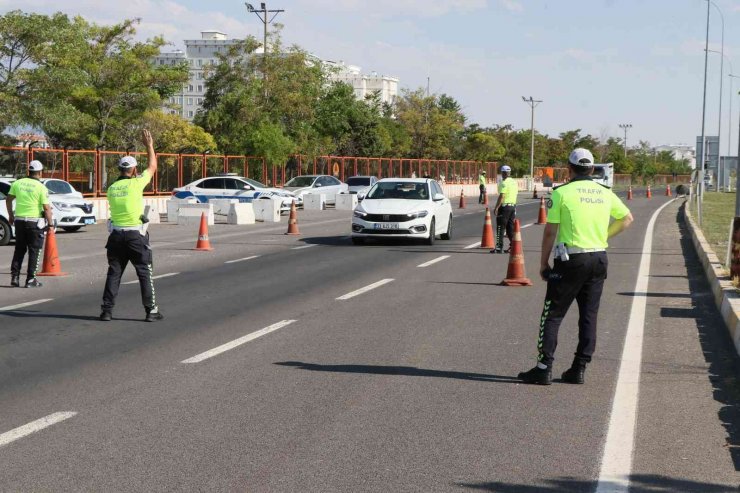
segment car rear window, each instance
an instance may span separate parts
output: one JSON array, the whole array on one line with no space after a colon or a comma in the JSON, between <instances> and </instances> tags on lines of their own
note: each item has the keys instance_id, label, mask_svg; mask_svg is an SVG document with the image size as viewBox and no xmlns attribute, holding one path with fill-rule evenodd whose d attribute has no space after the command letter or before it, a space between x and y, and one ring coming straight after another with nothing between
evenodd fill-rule
<instances>
[{"instance_id":1,"label":"car rear window","mask_svg":"<svg viewBox=\"0 0 740 493\"><path fill-rule=\"evenodd\" d=\"M366 186L370 185L370 178L368 177L352 177L348 179L347 180L347 185L350 186Z\"/></svg>"}]
</instances>

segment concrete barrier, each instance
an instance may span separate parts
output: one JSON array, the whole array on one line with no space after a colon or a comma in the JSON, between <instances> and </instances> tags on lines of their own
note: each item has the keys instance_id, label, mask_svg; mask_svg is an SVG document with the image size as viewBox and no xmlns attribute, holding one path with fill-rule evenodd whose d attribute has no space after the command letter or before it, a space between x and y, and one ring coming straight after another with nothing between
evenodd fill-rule
<instances>
[{"instance_id":1,"label":"concrete barrier","mask_svg":"<svg viewBox=\"0 0 740 493\"><path fill-rule=\"evenodd\" d=\"M303 206L304 210L322 210L326 208L326 204L327 196L324 194L303 194Z\"/></svg>"},{"instance_id":2,"label":"concrete barrier","mask_svg":"<svg viewBox=\"0 0 740 493\"><path fill-rule=\"evenodd\" d=\"M215 224L215 218L212 204L208 203L204 204L196 203L192 204L186 203L181 203L178 210L177 223L179 225L187 225L200 224L200 220L202 213L206 213L207 223L209 226Z\"/></svg>"},{"instance_id":3,"label":"concrete barrier","mask_svg":"<svg viewBox=\"0 0 740 493\"><path fill-rule=\"evenodd\" d=\"M252 203L240 203L236 201L230 205L227 215L227 223L237 225L255 224L255 211Z\"/></svg>"},{"instance_id":4,"label":"concrete barrier","mask_svg":"<svg viewBox=\"0 0 740 493\"><path fill-rule=\"evenodd\" d=\"M280 216L280 211L282 200L264 199L259 199L252 202L255 218L257 221L268 222L280 222L281 214Z\"/></svg>"},{"instance_id":5,"label":"concrete barrier","mask_svg":"<svg viewBox=\"0 0 740 493\"><path fill-rule=\"evenodd\" d=\"M336 197L336 209L341 210L353 210L357 206L358 202L357 194L338 194Z\"/></svg>"},{"instance_id":6,"label":"concrete barrier","mask_svg":"<svg viewBox=\"0 0 740 493\"><path fill-rule=\"evenodd\" d=\"M178 213L180 205L185 204L197 204L198 202L195 198L190 198L185 200L174 199L170 199L166 201L166 212L167 222L172 224L177 223L178 219Z\"/></svg>"},{"instance_id":7,"label":"concrete barrier","mask_svg":"<svg viewBox=\"0 0 740 493\"><path fill-rule=\"evenodd\" d=\"M214 199L209 201L209 203L213 204L214 214L219 215L223 215L225 216L229 214L231 204L240 202L236 199Z\"/></svg>"},{"instance_id":8,"label":"concrete barrier","mask_svg":"<svg viewBox=\"0 0 740 493\"><path fill-rule=\"evenodd\" d=\"M150 224L161 224L160 213L150 205L145 205L144 212L144 216L148 218Z\"/></svg>"}]
</instances>

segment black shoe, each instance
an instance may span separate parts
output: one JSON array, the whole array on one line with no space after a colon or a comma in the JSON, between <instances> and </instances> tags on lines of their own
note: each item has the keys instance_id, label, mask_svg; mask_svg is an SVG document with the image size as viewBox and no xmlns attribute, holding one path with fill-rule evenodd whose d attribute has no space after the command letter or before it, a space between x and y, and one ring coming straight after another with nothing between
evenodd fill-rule
<instances>
[{"instance_id":1,"label":"black shoe","mask_svg":"<svg viewBox=\"0 0 740 493\"><path fill-rule=\"evenodd\" d=\"M488 252L494 254L499 254L503 253L503 250L500 248L495 248L491 250Z\"/></svg>"},{"instance_id":2,"label":"black shoe","mask_svg":"<svg viewBox=\"0 0 740 493\"><path fill-rule=\"evenodd\" d=\"M147 311L145 321L148 322L152 322L159 321L164 319L163 315L157 310L158 311L154 312Z\"/></svg>"},{"instance_id":3,"label":"black shoe","mask_svg":"<svg viewBox=\"0 0 740 493\"><path fill-rule=\"evenodd\" d=\"M103 310L98 318L102 321L111 321L112 319L112 312L108 310Z\"/></svg>"},{"instance_id":4,"label":"black shoe","mask_svg":"<svg viewBox=\"0 0 740 493\"><path fill-rule=\"evenodd\" d=\"M34 278L29 278L26 280L25 287L28 288L33 288L42 287L43 285L37 278L33 277Z\"/></svg>"},{"instance_id":5,"label":"black shoe","mask_svg":"<svg viewBox=\"0 0 740 493\"><path fill-rule=\"evenodd\" d=\"M563 382L567 383L576 384L584 384L585 365L579 364L574 363L571 367L562 374L562 378Z\"/></svg>"},{"instance_id":6,"label":"black shoe","mask_svg":"<svg viewBox=\"0 0 740 493\"><path fill-rule=\"evenodd\" d=\"M545 369L541 369L536 366L535 367L526 372L522 372L517 375L519 379L526 383L542 385L551 385L552 381L552 372L550 368Z\"/></svg>"},{"instance_id":7,"label":"black shoe","mask_svg":"<svg viewBox=\"0 0 740 493\"><path fill-rule=\"evenodd\" d=\"M20 287L20 276L16 275L12 275L11 277L11 281L10 285L13 287Z\"/></svg>"}]
</instances>

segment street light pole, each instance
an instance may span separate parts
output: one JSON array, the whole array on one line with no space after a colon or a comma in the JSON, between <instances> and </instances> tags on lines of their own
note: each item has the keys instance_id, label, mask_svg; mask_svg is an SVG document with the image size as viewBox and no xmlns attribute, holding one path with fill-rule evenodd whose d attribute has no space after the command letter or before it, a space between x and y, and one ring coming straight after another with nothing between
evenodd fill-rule
<instances>
[{"instance_id":1,"label":"street light pole","mask_svg":"<svg viewBox=\"0 0 740 493\"><path fill-rule=\"evenodd\" d=\"M698 182L697 212L697 217L700 228L702 224L702 204L703 188L706 146L706 136L705 132L706 114L706 96L707 80L708 58L709 21L710 17L710 0L707 0L707 14L706 27L705 50L705 61L704 72L703 95L701 137L702 149L700 163L700 169L698 174L699 184Z\"/></svg>"},{"instance_id":2,"label":"street light pole","mask_svg":"<svg viewBox=\"0 0 740 493\"><path fill-rule=\"evenodd\" d=\"M628 129L632 128L632 124L626 123L628 124L619 124L618 126L624 130L624 153L625 159L627 156L627 135Z\"/></svg>"},{"instance_id":3,"label":"street light pole","mask_svg":"<svg viewBox=\"0 0 740 493\"><path fill-rule=\"evenodd\" d=\"M530 182L533 186L533 178L534 174L533 170L534 160L534 108L544 101L540 100L534 100L531 95L528 99L522 96L522 100L528 104L531 108L531 137L530 160Z\"/></svg>"},{"instance_id":4,"label":"street light pole","mask_svg":"<svg viewBox=\"0 0 740 493\"><path fill-rule=\"evenodd\" d=\"M263 57L262 62L264 90L264 95L266 100L268 95L267 86L267 45L268 27L278 15L285 11L282 9L275 9L271 10L267 8L266 3L262 2L260 5L260 9L256 9L253 5L245 2L248 12L253 13L258 17L263 24ZM272 17L268 16L273 13Z\"/></svg>"}]
</instances>

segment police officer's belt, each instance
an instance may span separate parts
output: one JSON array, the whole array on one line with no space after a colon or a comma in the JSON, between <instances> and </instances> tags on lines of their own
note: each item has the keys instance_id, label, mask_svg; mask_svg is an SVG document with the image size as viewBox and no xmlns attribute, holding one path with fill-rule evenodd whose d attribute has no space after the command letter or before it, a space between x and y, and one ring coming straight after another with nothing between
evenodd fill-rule
<instances>
[{"instance_id":1,"label":"police officer's belt","mask_svg":"<svg viewBox=\"0 0 740 493\"><path fill-rule=\"evenodd\" d=\"M510 207L514 207L517 205L513 203L505 203L503 204L501 205L503 206Z\"/></svg>"},{"instance_id":2,"label":"police officer's belt","mask_svg":"<svg viewBox=\"0 0 740 493\"><path fill-rule=\"evenodd\" d=\"M605 249L601 248L582 248L578 247L566 246L567 252L570 254L592 253L599 252L605 252Z\"/></svg>"},{"instance_id":3,"label":"police officer's belt","mask_svg":"<svg viewBox=\"0 0 740 493\"><path fill-rule=\"evenodd\" d=\"M112 225L111 230L116 231L141 231L141 226L123 227L113 226Z\"/></svg>"},{"instance_id":4,"label":"police officer's belt","mask_svg":"<svg viewBox=\"0 0 740 493\"><path fill-rule=\"evenodd\" d=\"M15 221L16 220L31 222L35 222L42 218L40 217L15 217Z\"/></svg>"}]
</instances>

